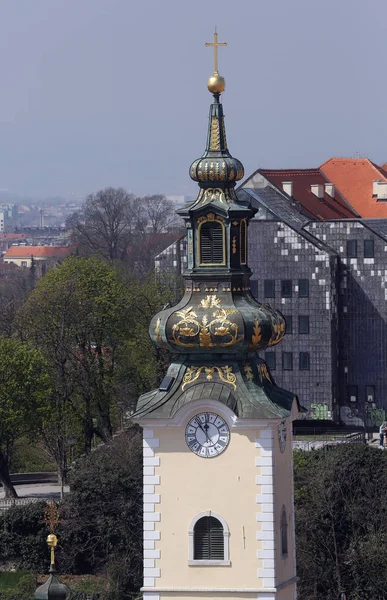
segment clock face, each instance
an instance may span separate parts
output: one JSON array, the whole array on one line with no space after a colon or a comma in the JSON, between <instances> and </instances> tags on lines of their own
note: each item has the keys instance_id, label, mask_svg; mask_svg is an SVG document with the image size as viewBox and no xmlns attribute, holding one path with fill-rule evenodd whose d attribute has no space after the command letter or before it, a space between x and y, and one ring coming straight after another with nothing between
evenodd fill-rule
<instances>
[{"instance_id":1,"label":"clock face","mask_svg":"<svg viewBox=\"0 0 387 600\"><path fill-rule=\"evenodd\" d=\"M286 445L286 421L282 421L278 426L278 434L279 446L281 453L283 453L285 449Z\"/></svg>"},{"instance_id":2,"label":"clock face","mask_svg":"<svg viewBox=\"0 0 387 600\"><path fill-rule=\"evenodd\" d=\"M216 414L211 412L204 412L196 415L188 422L185 433L186 442L190 450L199 456L205 458L210 458L215 457L223 452L227 448L230 438L230 430L225 420Z\"/></svg>"}]
</instances>

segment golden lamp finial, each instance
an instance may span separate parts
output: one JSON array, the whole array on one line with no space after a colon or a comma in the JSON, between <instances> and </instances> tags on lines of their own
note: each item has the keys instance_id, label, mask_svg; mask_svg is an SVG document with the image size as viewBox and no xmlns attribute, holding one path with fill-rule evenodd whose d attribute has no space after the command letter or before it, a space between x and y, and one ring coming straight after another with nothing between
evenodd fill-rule
<instances>
[{"instance_id":1,"label":"golden lamp finial","mask_svg":"<svg viewBox=\"0 0 387 600\"><path fill-rule=\"evenodd\" d=\"M225 88L225 81L223 77L219 75L218 68L218 46L227 46L227 43L223 42L218 42L218 33L215 27L214 37L214 41L211 43L205 43L205 46L209 46L214 48L214 71L213 75L209 78L207 86L210 92L214 94L218 94L223 92Z\"/></svg>"},{"instance_id":2,"label":"golden lamp finial","mask_svg":"<svg viewBox=\"0 0 387 600\"><path fill-rule=\"evenodd\" d=\"M52 500L47 506L44 511L44 522L49 529L50 533L47 538L47 543L51 551L51 566L55 566L55 549L57 545L57 537L54 533L55 527L61 522L60 518L60 511L56 503Z\"/></svg>"}]
</instances>

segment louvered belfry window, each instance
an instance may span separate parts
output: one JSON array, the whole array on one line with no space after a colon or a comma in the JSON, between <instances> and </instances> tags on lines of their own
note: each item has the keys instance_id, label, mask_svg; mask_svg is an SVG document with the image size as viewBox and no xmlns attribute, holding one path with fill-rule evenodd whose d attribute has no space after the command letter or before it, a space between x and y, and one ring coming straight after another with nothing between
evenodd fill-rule
<instances>
[{"instance_id":1,"label":"louvered belfry window","mask_svg":"<svg viewBox=\"0 0 387 600\"><path fill-rule=\"evenodd\" d=\"M246 264L247 260L246 243L246 221L243 219L240 223L240 260L241 264Z\"/></svg>"},{"instance_id":2,"label":"louvered belfry window","mask_svg":"<svg viewBox=\"0 0 387 600\"><path fill-rule=\"evenodd\" d=\"M223 236L223 228L221 224L216 222L205 222L200 229L200 264L224 264Z\"/></svg>"},{"instance_id":3,"label":"louvered belfry window","mask_svg":"<svg viewBox=\"0 0 387 600\"><path fill-rule=\"evenodd\" d=\"M194 560L224 560L224 534L223 527L219 520L213 517L206 516L198 520L194 528Z\"/></svg>"}]
</instances>

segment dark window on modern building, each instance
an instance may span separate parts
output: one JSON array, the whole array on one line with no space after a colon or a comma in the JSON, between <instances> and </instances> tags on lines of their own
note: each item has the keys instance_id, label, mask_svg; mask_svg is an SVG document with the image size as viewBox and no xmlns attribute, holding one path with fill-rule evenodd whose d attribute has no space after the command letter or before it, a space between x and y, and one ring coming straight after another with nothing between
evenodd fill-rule
<instances>
[{"instance_id":1,"label":"dark window on modern building","mask_svg":"<svg viewBox=\"0 0 387 600\"><path fill-rule=\"evenodd\" d=\"M281 533L281 554L283 558L287 558L286 557L288 553L288 526L287 521L286 510L284 506L282 509L280 529Z\"/></svg>"},{"instance_id":2,"label":"dark window on modern building","mask_svg":"<svg viewBox=\"0 0 387 600\"><path fill-rule=\"evenodd\" d=\"M356 385L349 385L348 388L348 400L350 403L354 403L358 402L358 386Z\"/></svg>"},{"instance_id":3,"label":"dark window on modern building","mask_svg":"<svg viewBox=\"0 0 387 600\"><path fill-rule=\"evenodd\" d=\"M246 264L247 260L247 227L246 220L242 219L240 223L240 260L241 264Z\"/></svg>"},{"instance_id":4,"label":"dark window on modern building","mask_svg":"<svg viewBox=\"0 0 387 600\"><path fill-rule=\"evenodd\" d=\"M214 264L224 264L224 230L222 224L215 222L205 222L200 229L200 264L206 264L210 265Z\"/></svg>"},{"instance_id":5,"label":"dark window on modern building","mask_svg":"<svg viewBox=\"0 0 387 600\"><path fill-rule=\"evenodd\" d=\"M307 279L300 279L299 282L299 297L309 297L309 280Z\"/></svg>"},{"instance_id":6,"label":"dark window on modern building","mask_svg":"<svg viewBox=\"0 0 387 600\"><path fill-rule=\"evenodd\" d=\"M266 352L265 355L265 360L270 371L272 371L276 369L276 353L274 352Z\"/></svg>"},{"instance_id":7,"label":"dark window on modern building","mask_svg":"<svg viewBox=\"0 0 387 600\"><path fill-rule=\"evenodd\" d=\"M298 318L299 330L299 334L309 334L309 316L301 315Z\"/></svg>"},{"instance_id":8,"label":"dark window on modern building","mask_svg":"<svg viewBox=\"0 0 387 600\"><path fill-rule=\"evenodd\" d=\"M293 322L291 314L286 316L284 316L286 325L286 334L292 334L293 332L293 325L292 327Z\"/></svg>"},{"instance_id":9,"label":"dark window on modern building","mask_svg":"<svg viewBox=\"0 0 387 600\"><path fill-rule=\"evenodd\" d=\"M371 385L367 385L366 388L366 402L370 403L374 403L375 401L375 386Z\"/></svg>"},{"instance_id":10,"label":"dark window on modern building","mask_svg":"<svg viewBox=\"0 0 387 600\"><path fill-rule=\"evenodd\" d=\"M347 243L347 257L350 258L356 258L357 256L357 241L355 240L348 240Z\"/></svg>"},{"instance_id":11,"label":"dark window on modern building","mask_svg":"<svg viewBox=\"0 0 387 600\"><path fill-rule=\"evenodd\" d=\"M374 258L374 240L364 240L364 258Z\"/></svg>"},{"instance_id":12,"label":"dark window on modern building","mask_svg":"<svg viewBox=\"0 0 387 600\"><path fill-rule=\"evenodd\" d=\"M197 521L194 527L194 560L224 560L224 533L222 524L217 518L205 516Z\"/></svg>"},{"instance_id":13,"label":"dark window on modern building","mask_svg":"<svg viewBox=\"0 0 387 600\"><path fill-rule=\"evenodd\" d=\"M282 280L281 283L281 296L284 297L291 297L292 295L292 280Z\"/></svg>"},{"instance_id":14,"label":"dark window on modern building","mask_svg":"<svg viewBox=\"0 0 387 600\"><path fill-rule=\"evenodd\" d=\"M300 352L299 355L299 370L309 370L310 368L310 356L308 352Z\"/></svg>"},{"instance_id":15,"label":"dark window on modern building","mask_svg":"<svg viewBox=\"0 0 387 600\"><path fill-rule=\"evenodd\" d=\"M250 287L252 295L256 298L258 297L258 281L256 280L250 280Z\"/></svg>"},{"instance_id":16,"label":"dark window on modern building","mask_svg":"<svg viewBox=\"0 0 387 600\"><path fill-rule=\"evenodd\" d=\"M264 297L267 298L274 298L275 296L275 280L264 280Z\"/></svg>"},{"instance_id":17,"label":"dark window on modern building","mask_svg":"<svg viewBox=\"0 0 387 600\"><path fill-rule=\"evenodd\" d=\"M292 370L293 368L293 356L292 352L283 352L282 355L282 366L283 370Z\"/></svg>"}]
</instances>

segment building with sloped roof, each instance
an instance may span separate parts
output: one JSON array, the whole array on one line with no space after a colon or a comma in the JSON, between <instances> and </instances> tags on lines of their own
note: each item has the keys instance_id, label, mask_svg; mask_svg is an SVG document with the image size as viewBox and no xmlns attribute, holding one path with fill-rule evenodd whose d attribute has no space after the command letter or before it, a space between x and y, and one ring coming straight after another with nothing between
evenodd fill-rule
<instances>
[{"instance_id":1,"label":"building with sloped roof","mask_svg":"<svg viewBox=\"0 0 387 600\"><path fill-rule=\"evenodd\" d=\"M384 168L377 165L367 158L339 158L333 157L328 160L319 167L319 171L333 183L358 215L364 218L387 218L387 172Z\"/></svg>"},{"instance_id":2,"label":"building with sloped roof","mask_svg":"<svg viewBox=\"0 0 387 600\"><path fill-rule=\"evenodd\" d=\"M352 426L369 426L379 424L387 414L387 346L385 342L387 317L387 218L360 218L334 190L337 203L327 202L321 197L321 208L311 201L308 189L312 184L308 177L301 176L291 195L284 190L279 177L276 182L257 171L237 189L238 198L251 204L257 211L249 226L249 264L252 271L251 284L252 294L261 302L279 306L287 325L287 334L279 347L270 348L262 355L279 385L294 391L308 411L306 418L330 420ZM155 268L173 270L174 265L185 264L186 245L184 240L178 240L179 250L172 244L158 261ZM337 210L348 216L338 218Z\"/></svg>"},{"instance_id":3,"label":"building with sloped roof","mask_svg":"<svg viewBox=\"0 0 387 600\"><path fill-rule=\"evenodd\" d=\"M319 169L282 169L278 170L264 169L258 169L241 185L245 188L259 189L266 179L279 190L284 192L291 200L293 208L297 208L310 219L322 220L359 217L359 215L350 205L341 193Z\"/></svg>"},{"instance_id":4,"label":"building with sloped roof","mask_svg":"<svg viewBox=\"0 0 387 600\"><path fill-rule=\"evenodd\" d=\"M66 259L72 252L72 247L44 246L18 246L14 245L8 249L3 258L5 263L12 263L20 267L30 267L33 260L37 262L44 262L49 260L54 261L60 261Z\"/></svg>"}]
</instances>

